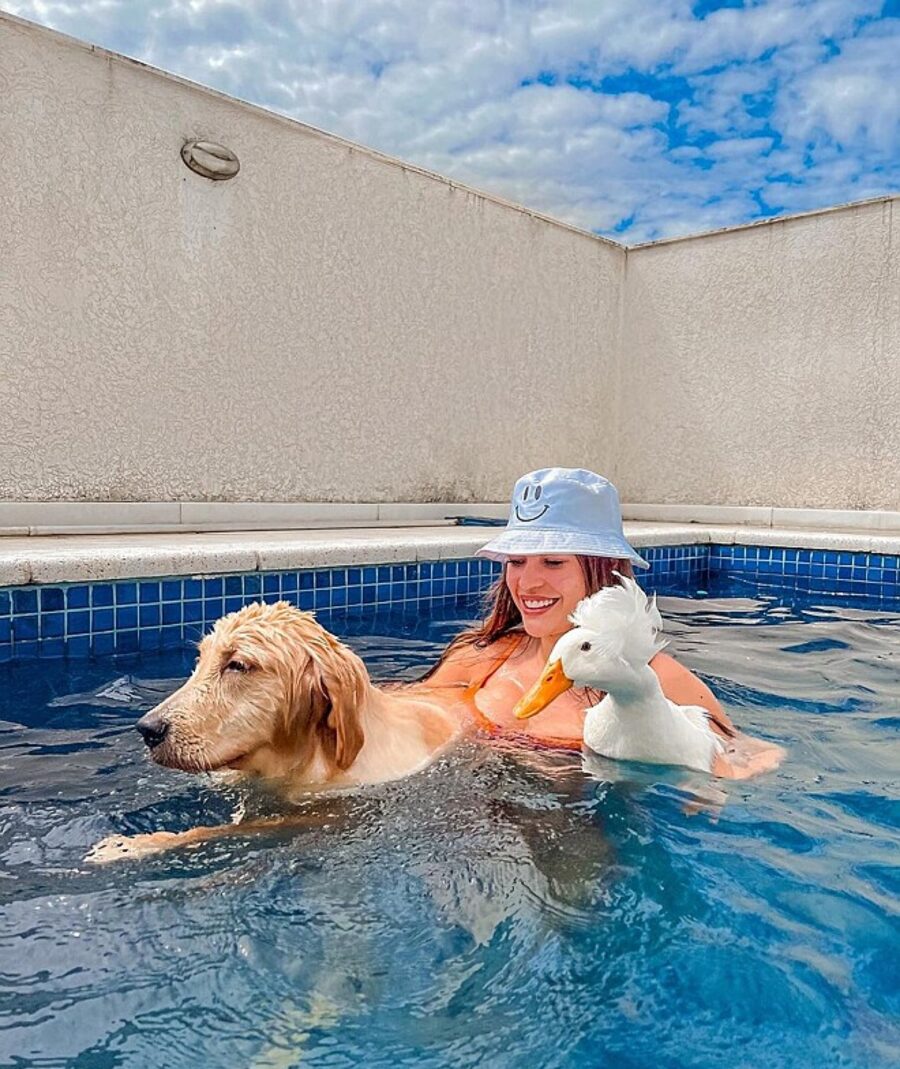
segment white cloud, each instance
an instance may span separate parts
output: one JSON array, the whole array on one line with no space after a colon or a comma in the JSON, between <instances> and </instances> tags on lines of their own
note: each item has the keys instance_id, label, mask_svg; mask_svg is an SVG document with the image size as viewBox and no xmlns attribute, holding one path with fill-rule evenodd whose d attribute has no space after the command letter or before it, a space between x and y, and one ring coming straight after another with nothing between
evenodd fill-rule
<instances>
[{"instance_id":1,"label":"white cloud","mask_svg":"<svg viewBox=\"0 0 900 1069\"><path fill-rule=\"evenodd\" d=\"M576 224L634 241L742 222L760 215L759 199L795 211L900 188L897 145L900 98L892 58L900 46L896 20L869 21L880 9L882 0L760 0L695 18L688 0L430 0L74 0L5 0L10 10L437 171ZM621 92L599 91L610 77Z\"/></svg>"},{"instance_id":2,"label":"white cloud","mask_svg":"<svg viewBox=\"0 0 900 1069\"><path fill-rule=\"evenodd\" d=\"M786 132L795 139L813 143L826 139L861 154L870 149L886 157L894 157L900 145L900 81L898 77L898 58L900 54L900 19L872 27L847 43L840 53L796 80L782 101L780 120Z\"/></svg>"},{"instance_id":3,"label":"white cloud","mask_svg":"<svg viewBox=\"0 0 900 1069\"><path fill-rule=\"evenodd\" d=\"M677 68L686 73L705 69L727 63L756 61L771 49L784 50L810 45L818 52L822 41L843 37L852 32L855 21L862 17L876 15L881 9L883 0L770 0L764 3L752 3L745 7L721 9L694 23L689 45L677 62Z\"/></svg>"}]
</instances>

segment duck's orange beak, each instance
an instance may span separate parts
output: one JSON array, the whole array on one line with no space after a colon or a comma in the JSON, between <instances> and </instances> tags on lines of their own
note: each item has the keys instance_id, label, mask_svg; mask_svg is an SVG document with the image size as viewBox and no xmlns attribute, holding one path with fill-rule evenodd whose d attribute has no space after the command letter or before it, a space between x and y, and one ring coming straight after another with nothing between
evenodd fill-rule
<instances>
[{"instance_id":1,"label":"duck's orange beak","mask_svg":"<svg viewBox=\"0 0 900 1069\"><path fill-rule=\"evenodd\" d=\"M519 719L529 718L537 714L559 695L571 688L574 682L565 675L561 660L547 665L536 683L520 700L514 708L514 715Z\"/></svg>"}]
</instances>

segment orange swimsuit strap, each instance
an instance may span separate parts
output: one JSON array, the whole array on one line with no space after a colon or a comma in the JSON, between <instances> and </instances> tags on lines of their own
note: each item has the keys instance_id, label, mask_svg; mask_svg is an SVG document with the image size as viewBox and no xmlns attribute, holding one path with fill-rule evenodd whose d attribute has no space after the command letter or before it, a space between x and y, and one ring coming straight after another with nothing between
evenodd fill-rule
<instances>
[{"instance_id":1,"label":"orange swimsuit strap","mask_svg":"<svg viewBox=\"0 0 900 1069\"><path fill-rule=\"evenodd\" d=\"M490 664L485 674L467 687L464 696L468 701L478 728L488 735L522 743L533 748L575 751L581 751L583 747L582 737L550 736L538 736L527 732L506 729L489 718L477 705L475 696L518 647L511 643L509 648Z\"/></svg>"}]
</instances>

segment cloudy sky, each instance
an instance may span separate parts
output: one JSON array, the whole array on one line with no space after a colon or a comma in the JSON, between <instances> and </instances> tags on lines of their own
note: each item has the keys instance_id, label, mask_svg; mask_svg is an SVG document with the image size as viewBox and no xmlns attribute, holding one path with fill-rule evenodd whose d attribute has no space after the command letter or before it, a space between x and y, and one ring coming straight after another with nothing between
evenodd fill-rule
<instances>
[{"instance_id":1,"label":"cloudy sky","mask_svg":"<svg viewBox=\"0 0 900 1069\"><path fill-rule=\"evenodd\" d=\"M8 11L126 54L628 244L900 191L900 0L517 0L0 0Z\"/></svg>"}]
</instances>

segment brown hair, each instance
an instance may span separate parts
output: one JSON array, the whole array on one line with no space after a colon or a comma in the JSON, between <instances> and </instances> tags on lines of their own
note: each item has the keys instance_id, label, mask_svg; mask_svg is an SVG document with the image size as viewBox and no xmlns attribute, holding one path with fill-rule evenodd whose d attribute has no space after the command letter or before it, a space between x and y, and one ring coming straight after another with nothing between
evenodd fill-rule
<instances>
[{"instance_id":1,"label":"brown hair","mask_svg":"<svg viewBox=\"0 0 900 1069\"><path fill-rule=\"evenodd\" d=\"M446 660L455 651L464 647L484 648L507 635L525 635L521 615L507 586L504 563L504 570L488 591L485 599L486 615L480 623L462 632L451 641L436 664L421 678L426 681ZM580 555L575 555L581 567L585 582L587 597L605 587L618 585L616 572L633 579L633 569L630 561L626 559Z\"/></svg>"}]
</instances>

